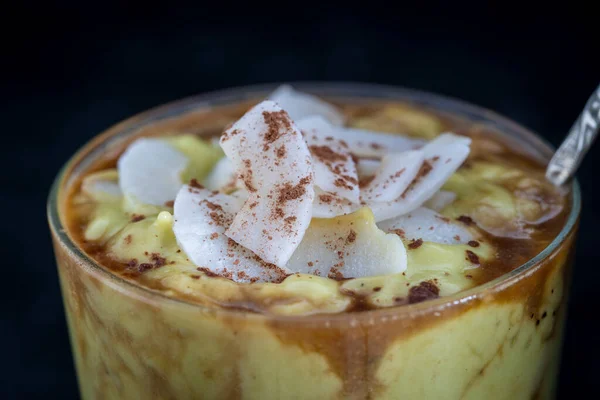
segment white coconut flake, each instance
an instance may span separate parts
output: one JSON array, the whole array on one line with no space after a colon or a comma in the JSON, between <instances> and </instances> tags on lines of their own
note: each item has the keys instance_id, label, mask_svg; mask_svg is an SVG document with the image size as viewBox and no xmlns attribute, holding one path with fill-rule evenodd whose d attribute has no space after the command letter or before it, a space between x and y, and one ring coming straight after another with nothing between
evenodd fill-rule
<instances>
[{"instance_id":1,"label":"white coconut flake","mask_svg":"<svg viewBox=\"0 0 600 400\"><path fill-rule=\"evenodd\" d=\"M81 191L97 201L110 201L119 200L123 194L118 183L118 173L114 170L107 170L90 174L83 179L81 187Z\"/></svg>"},{"instance_id":2,"label":"white coconut flake","mask_svg":"<svg viewBox=\"0 0 600 400\"><path fill-rule=\"evenodd\" d=\"M222 134L220 143L227 157L233 162L239 178L243 181L250 195L224 234L243 246L251 250L266 262L284 267L294 251L298 246L310 222L314 195L314 175L312 161L308 147L300 131L282 108L272 101L266 100L254 107Z\"/></svg>"},{"instance_id":3,"label":"white coconut flake","mask_svg":"<svg viewBox=\"0 0 600 400\"><path fill-rule=\"evenodd\" d=\"M407 254L401 239L395 234L389 234L378 229L371 216L366 217L361 212L338 218L323 220L313 220L300 245L294 253L287 265L288 269L294 272L311 274L339 279L348 278L355 278L400 273L406 270L407 264Z\"/></svg>"},{"instance_id":4,"label":"white coconut flake","mask_svg":"<svg viewBox=\"0 0 600 400\"><path fill-rule=\"evenodd\" d=\"M217 162L204 181L204 185L207 189L212 190L228 191L234 189L238 186L238 181L236 172L233 163L227 157L223 157Z\"/></svg>"},{"instance_id":5,"label":"white coconut flake","mask_svg":"<svg viewBox=\"0 0 600 400\"><path fill-rule=\"evenodd\" d=\"M242 206L243 202L233 196L184 185L175 198L173 231L180 247L194 264L211 272L233 280L237 282L268 282L281 280L287 275L289 271L267 264L250 251L227 237L225 233L233 218Z\"/></svg>"},{"instance_id":6,"label":"white coconut flake","mask_svg":"<svg viewBox=\"0 0 600 400\"><path fill-rule=\"evenodd\" d=\"M351 213L360 208L360 205L351 202L346 199L341 198L331 193L325 192L315 187L315 195L313 203L312 214L312 218L331 218Z\"/></svg>"},{"instance_id":7,"label":"white coconut flake","mask_svg":"<svg viewBox=\"0 0 600 400\"><path fill-rule=\"evenodd\" d=\"M470 139L445 132L422 148L425 158L422 168L415 179L408 188L398 199L388 202L366 202L373 212L377 222L397 217L417 209L440 189L446 181L460 166L468 156Z\"/></svg>"},{"instance_id":8,"label":"white coconut flake","mask_svg":"<svg viewBox=\"0 0 600 400\"><path fill-rule=\"evenodd\" d=\"M141 138L133 142L121 156L118 161L119 185L125 195L132 196L142 203L161 206L175 197L182 185L181 174L188 162L187 157L174 148L165 141L158 139Z\"/></svg>"},{"instance_id":9,"label":"white coconut flake","mask_svg":"<svg viewBox=\"0 0 600 400\"><path fill-rule=\"evenodd\" d=\"M355 163L347 146L344 142L333 137L332 133L336 128L320 116L302 119L298 124L309 147L312 157L315 175L315 186L338 197L346 199L353 203L358 203L360 194L358 183L358 176Z\"/></svg>"},{"instance_id":10,"label":"white coconut flake","mask_svg":"<svg viewBox=\"0 0 600 400\"><path fill-rule=\"evenodd\" d=\"M356 166L359 179L361 179L372 176L376 173L379 168L381 164L381 160L372 159L366 158L359 158Z\"/></svg>"},{"instance_id":11,"label":"white coconut flake","mask_svg":"<svg viewBox=\"0 0 600 400\"><path fill-rule=\"evenodd\" d=\"M433 195L428 201L424 203L425 207L426 207L438 212L442 210L449 205L454 202L457 196L454 192L440 190Z\"/></svg>"},{"instance_id":12,"label":"white coconut flake","mask_svg":"<svg viewBox=\"0 0 600 400\"><path fill-rule=\"evenodd\" d=\"M381 158L386 154L392 152L400 152L417 149L426 144L425 140L411 138L397 134L392 133L388 134L352 128L339 128L336 133L336 137L345 141L348 145L351 152L357 156L362 157L376 157Z\"/></svg>"},{"instance_id":13,"label":"white coconut flake","mask_svg":"<svg viewBox=\"0 0 600 400\"><path fill-rule=\"evenodd\" d=\"M421 207L411 212L396 218L378 223L378 226L383 230L389 232L399 232L400 236L407 240L416 240L421 239L425 241L446 244L465 244L474 239L473 234L465 227L454 222L431 209Z\"/></svg>"},{"instance_id":14,"label":"white coconut flake","mask_svg":"<svg viewBox=\"0 0 600 400\"><path fill-rule=\"evenodd\" d=\"M369 202L376 201L383 202L392 201L401 196L415 178L420 169L424 159L425 153L421 150L411 150L401 153L391 153L384 156L379 169L373 176L373 180L364 187L361 192L361 197L363 201Z\"/></svg>"},{"instance_id":15,"label":"white coconut flake","mask_svg":"<svg viewBox=\"0 0 600 400\"><path fill-rule=\"evenodd\" d=\"M334 106L313 95L297 91L291 85L282 85L269 95L268 99L275 102L289 114L294 121L298 121L303 118L311 116L320 116L326 119L332 124L336 126L343 126L345 118L343 114Z\"/></svg>"}]
</instances>

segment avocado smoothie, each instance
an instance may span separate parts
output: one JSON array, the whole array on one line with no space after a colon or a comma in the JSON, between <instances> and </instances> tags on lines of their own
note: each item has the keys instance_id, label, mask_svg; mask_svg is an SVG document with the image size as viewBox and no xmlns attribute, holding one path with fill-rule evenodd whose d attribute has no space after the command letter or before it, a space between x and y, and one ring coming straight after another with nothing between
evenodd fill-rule
<instances>
[{"instance_id":1,"label":"avocado smoothie","mask_svg":"<svg viewBox=\"0 0 600 400\"><path fill-rule=\"evenodd\" d=\"M301 89L284 84L273 91L244 89L176 103L140 115L118 125L88 144L69 162L55 184L48 208L82 398L239 399L553 399L560 354L563 319L579 209L578 190L558 190L544 179L544 165L552 151L536 137L510 121L468 105L422 93L359 85L353 88L333 85Z\"/></svg>"}]
</instances>

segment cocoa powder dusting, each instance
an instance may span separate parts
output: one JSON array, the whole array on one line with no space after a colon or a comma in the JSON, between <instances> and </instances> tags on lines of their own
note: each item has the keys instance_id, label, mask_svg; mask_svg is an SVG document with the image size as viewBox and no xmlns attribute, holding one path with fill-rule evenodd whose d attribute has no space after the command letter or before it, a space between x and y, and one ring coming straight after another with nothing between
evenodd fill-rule
<instances>
[{"instance_id":1,"label":"cocoa powder dusting","mask_svg":"<svg viewBox=\"0 0 600 400\"><path fill-rule=\"evenodd\" d=\"M479 265L480 263L478 256L473 252L470 250L466 250L467 259L472 263L475 264Z\"/></svg>"},{"instance_id":2,"label":"cocoa powder dusting","mask_svg":"<svg viewBox=\"0 0 600 400\"><path fill-rule=\"evenodd\" d=\"M138 222L145 219L145 216L143 215L137 214L133 214L131 218L131 222Z\"/></svg>"},{"instance_id":3,"label":"cocoa powder dusting","mask_svg":"<svg viewBox=\"0 0 600 400\"><path fill-rule=\"evenodd\" d=\"M413 239L408 245L409 248L412 249L416 249L420 247L423 244L423 240L420 238L415 240Z\"/></svg>"},{"instance_id":4,"label":"cocoa powder dusting","mask_svg":"<svg viewBox=\"0 0 600 400\"><path fill-rule=\"evenodd\" d=\"M356 239L357 235L355 231L351 229L346 239L346 243L353 243Z\"/></svg>"},{"instance_id":5,"label":"cocoa powder dusting","mask_svg":"<svg viewBox=\"0 0 600 400\"><path fill-rule=\"evenodd\" d=\"M319 194L319 199L324 203L328 204L332 202L334 198L333 197L332 195L324 194L320 195Z\"/></svg>"},{"instance_id":6,"label":"cocoa powder dusting","mask_svg":"<svg viewBox=\"0 0 600 400\"><path fill-rule=\"evenodd\" d=\"M462 215L457 218L458 221L463 223L468 226L474 225L474 223L473 219L468 216Z\"/></svg>"},{"instance_id":7,"label":"cocoa powder dusting","mask_svg":"<svg viewBox=\"0 0 600 400\"><path fill-rule=\"evenodd\" d=\"M311 179L310 177L303 177L297 185L291 185L289 182L283 185L283 187L279 188L278 203L281 204L287 201L297 199L305 194L306 190L305 186L310 183Z\"/></svg>"},{"instance_id":8,"label":"cocoa powder dusting","mask_svg":"<svg viewBox=\"0 0 600 400\"><path fill-rule=\"evenodd\" d=\"M401 197L405 199L406 196L414 187L416 185L426 176L430 173L432 169L432 166L426 159L421 166L416 176L410 184L402 194Z\"/></svg>"},{"instance_id":9,"label":"cocoa powder dusting","mask_svg":"<svg viewBox=\"0 0 600 400\"><path fill-rule=\"evenodd\" d=\"M190 186L194 188L202 189L205 187L199 183L197 179L193 178L192 178L189 183L189 187Z\"/></svg>"},{"instance_id":10,"label":"cocoa powder dusting","mask_svg":"<svg viewBox=\"0 0 600 400\"><path fill-rule=\"evenodd\" d=\"M411 304L437 298L439 297L439 289L435 283L428 281L420 282L418 286L414 286L409 289L408 301L410 305Z\"/></svg>"},{"instance_id":11,"label":"cocoa powder dusting","mask_svg":"<svg viewBox=\"0 0 600 400\"><path fill-rule=\"evenodd\" d=\"M278 139L283 135L289 131L291 127L289 117L287 113L283 110L280 111L272 112L263 111L262 115L266 124L268 128L267 132L265 133L263 150L266 151L269 149L269 145Z\"/></svg>"},{"instance_id":12,"label":"cocoa powder dusting","mask_svg":"<svg viewBox=\"0 0 600 400\"><path fill-rule=\"evenodd\" d=\"M277 148L276 152L276 156L279 158L284 158L286 154L286 150L285 145L283 145L278 148Z\"/></svg>"},{"instance_id":13,"label":"cocoa powder dusting","mask_svg":"<svg viewBox=\"0 0 600 400\"><path fill-rule=\"evenodd\" d=\"M347 161L347 155L337 153L327 146L323 146L311 145L309 149L311 153L325 163L329 162L330 163L341 161L343 162Z\"/></svg>"}]
</instances>

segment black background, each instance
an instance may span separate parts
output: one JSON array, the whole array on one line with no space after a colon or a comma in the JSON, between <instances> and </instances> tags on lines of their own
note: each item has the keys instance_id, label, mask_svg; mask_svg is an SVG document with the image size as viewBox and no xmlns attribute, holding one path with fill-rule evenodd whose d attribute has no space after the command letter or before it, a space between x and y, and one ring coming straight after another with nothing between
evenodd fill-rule
<instances>
[{"instance_id":1,"label":"black background","mask_svg":"<svg viewBox=\"0 0 600 400\"><path fill-rule=\"evenodd\" d=\"M0 217L3 264L0 276L6 282L0 292L2 361L0 393L9 398L77 398L77 389L45 213L45 202L52 179L71 154L94 135L122 119L153 106L193 94L233 86L270 81L335 80L387 83L438 92L491 108L535 130L556 145L566 133L592 91L600 82L599 41L593 11L569 2L554 18L543 13L494 4L476 7L441 6L427 1L420 13L407 13L400 3L396 11L377 3L326 7L297 3L250 11L231 3L209 6L201 3L174 11L140 2L66 3L58 7L28 3L25 9L3 15L19 26L4 35L2 92L2 191ZM600 254L596 248L598 215L595 174L600 151L597 146L588 156L579 175L584 195L584 207L560 383L561 398L571 398L575 392L595 393L600 350L593 324L600 303L597 294Z\"/></svg>"}]
</instances>

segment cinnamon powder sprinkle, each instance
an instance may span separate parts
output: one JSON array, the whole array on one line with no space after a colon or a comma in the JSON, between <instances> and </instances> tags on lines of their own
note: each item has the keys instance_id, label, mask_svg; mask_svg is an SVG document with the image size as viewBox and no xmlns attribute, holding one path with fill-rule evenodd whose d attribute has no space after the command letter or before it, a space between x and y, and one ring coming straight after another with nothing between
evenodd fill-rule
<instances>
[{"instance_id":1,"label":"cinnamon powder sprinkle","mask_svg":"<svg viewBox=\"0 0 600 400\"><path fill-rule=\"evenodd\" d=\"M204 186L200 184L197 180L198 179L192 178L189 183L189 186L200 189L203 189L204 187Z\"/></svg>"},{"instance_id":2,"label":"cinnamon powder sprinkle","mask_svg":"<svg viewBox=\"0 0 600 400\"><path fill-rule=\"evenodd\" d=\"M290 122L289 115L283 110L280 111L272 112L263 111L262 115L265 122L268 128L268 130L264 136L265 143L262 150L266 151L269 149L269 145L278 139L283 135L288 132L291 127Z\"/></svg>"},{"instance_id":3,"label":"cinnamon powder sprinkle","mask_svg":"<svg viewBox=\"0 0 600 400\"><path fill-rule=\"evenodd\" d=\"M131 244L132 240L132 235L130 234L128 234L124 239L125 244Z\"/></svg>"},{"instance_id":4,"label":"cinnamon powder sprinkle","mask_svg":"<svg viewBox=\"0 0 600 400\"><path fill-rule=\"evenodd\" d=\"M356 233L355 231L351 229L346 239L346 243L353 243L356 239L357 234Z\"/></svg>"},{"instance_id":5,"label":"cinnamon powder sprinkle","mask_svg":"<svg viewBox=\"0 0 600 400\"><path fill-rule=\"evenodd\" d=\"M218 238L219 234L215 232L214 232L210 235L210 239L213 240L217 238Z\"/></svg>"},{"instance_id":6,"label":"cinnamon powder sprinkle","mask_svg":"<svg viewBox=\"0 0 600 400\"><path fill-rule=\"evenodd\" d=\"M420 237L419 239L411 241L412 242L408 244L408 247L411 249L416 249L420 247L423 243L423 241Z\"/></svg>"},{"instance_id":7,"label":"cinnamon powder sprinkle","mask_svg":"<svg viewBox=\"0 0 600 400\"><path fill-rule=\"evenodd\" d=\"M463 223L468 226L470 226L474 224L474 223L473 219L468 216L462 215L457 218L457 220Z\"/></svg>"},{"instance_id":8,"label":"cinnamon powder sprinkle","mask_svg":"<svg viewBox=\"0 0 600 400\"><path fill-rule=\"evenodd\" d=\"M165 265L166 263L166 258L162 257L161 257L159 253L152 253L151 258L151 259L154 263L155 268L156 267L160 267Z\"/></svg>"},{"instance_id":9,"label":"cinnamon powder sprinkle","mask_svg":"<svg viewBox=\"0 0 600 400\"><path fill-rule=\"evenodd\" d=\"M276 156L279 158L284 158L286 154L286 150L285 145L280 146L282 147L277 148L276 152Z\"/></svg>"},{"instance_id":10,"label":"cinnamon powder sprinkle","mask_svg":"<svg viewBox=\"0 0 600 400\"><path fill-rule=\"evenodd\" d=\"M430 173L433 168L431 164L426 160L425 160L421 166L416 176L410 184L403 193L402 192L401 198L405 198L408 193L412 190L417 183Z\"/></svg>"},{"instance_id":11,"label":"cinnamon powder sprinkle","mask_svg":"<svg viewBox=\"0 0 600 400\"><path fill-rule=\"evenodd\" d=\"M479 245L480 245L478 241L472 240L468 242L468 245L472 247L479 247Z\"/></svg>"},{"instance_id":12,"label":"cinnamon powder sprinkle","mask_svg":"<svg viewBox=\"0 0 600 400\"><path fill-rule=\"evenodd\" d=\"M337 153L327 146L323 146L311 145L309 149L311 153L322 161L331 163L341 161L347 161L347 155Z\"/></svg>"},{"instance_id":13,"label":"cinnamon powder sprinkle","mask_svg":"<svg viewBox=\"0 0 600 400\"><path fill-rule=\"evenodd\" d=\"M359 187L362 188L363 188L369 185L375 178L375 177L373 174L372 176L366 177L360 180L359 183Z\"/></svg>"},{"instance_id":14,"label":"cinnamon powder sprinkle","mask_svg":"<svg viewBox=\"0 0 600 400\"><path fill-rule=\"evenodd\" d=\"M405 231L401 229L395 229L390 232L395 234L402 238L405 238Z\"/></svg>"},{"instance_id":15,"label":"cinnamon powder sprinkle","mask_svg":"<svg viewBox=\"0 0 600 400\"><path fill-rule=\"evenodd\" d=\"M142 273L153 268L153 265L149 263L143 263L139 265L138 270L141 274Z\"/></svg>"},{"instance_id":16,"label":"cinnamon powder sprinkle","mask_svg":"<svg viewBox=\"0 0 600 400\"><path fill-rule=\"evenodd\" d=\"M334 199L332 195L322 194L323 195L319 195L319 199L323 202L327 204L331 203L333 200Z\"/></svg>"},{"instance_id":17,"label":"cinnamon powder sprinkle","mask_svg":"<svg viewBox=\"0 0 600 400\"><path fill-rule=\"evenodd\" d=\"M314 265L314 263L313 262L309 262L306 264L310 267L313 267Z\"/></svg>"},{"instance_id":18,"label":"cinnamon powder sprinkle","mask_svg":"<svg viewBox=\"0 0 600 400\"><path fill-rule=\"evenodd\" d=\"M435 283L428 281L422 281L418 286L414 286L409 289L409 293L408 300L409 304L421 302L426 300L438 298L439 296L439 289Z\"/></svg>"},{"instance_id":19,"label":"cinnamon powder sprinkle","mask_svg":"<svg viewBox=\"0 0 600 400\"><path fill-rule=\"evenodd\" d=\"M277 201L281 204L287 201L297 199L305 194L306 190L305 186L310 183L311 179L310 177L303 177L297 185L293 186L289 183L284 184L279 190L279 195Z\"/></svg>"},{"instance_id":20,"label":"cinnamon powder sprinkle","mask_svg":"<svg viewBox=\"0 0 600 400\"><path fill-rule=\"evenodd\" d=\"M220 276L220 275L213 272L207 268L203 267L198 267L197 270L203 272L206 276L211 277L216 277Z\"/></svg>"},{"instance_id":21,"label":"cinnamon powder sprinkle","mask_svg":"<svg viewBox=\"0 0 600 400\"><path fill-rule=\"evenodd\" d=\"M137 214L133 214L131 218L131 222L138 222L145 219L145 216L143 215Z\"/></svg>"},{"instance_id":22,"label":"cinnamon powder sprinkle","mask_svg":"<svg viewBox=\"0 0 600 400\"><path fill-rule=\"evenodd\" d=\"M470 250L466 250L467 259L472 263L475 264L480 264L479 258L475 253Z\"/></svg>"}]
</instances>

